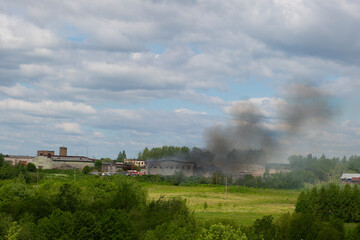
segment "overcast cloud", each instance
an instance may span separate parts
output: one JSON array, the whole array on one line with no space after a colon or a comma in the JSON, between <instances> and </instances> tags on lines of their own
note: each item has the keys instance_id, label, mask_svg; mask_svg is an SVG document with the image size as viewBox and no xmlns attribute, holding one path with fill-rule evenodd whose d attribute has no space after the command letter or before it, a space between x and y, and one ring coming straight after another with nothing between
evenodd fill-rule
<instances>
[{"instance_id":1,"label":"overcast cloud","mask_svg":"<svg viewBox=\"0 0 360 240\"><path fill-rule=\"evenodd\" d=\"M0 140L0 152L11 154L34 155L37 149L57 150L62 145L67 146L70 154L88 155L98 157L115 157L119 151L125 150L131 158L145 147L168 145L205 147L203 133L212 126L225 125L231 123L230 110L234 105L243 106L255 105L264 117L262 125L272 131L284 128L283 117L278 111L280 107L293 104L287 88L288 84L303 82L309 83L327 96L331 96L330 105L336 113L327 119L325 125L306 123L306 129L292 138L280 139L284 155L313 153L334 156L360 154L360 117L357 113L360 100L357 96L360 85L360 31L360 3L348 0L311 1L261 0L228 1L198 0L177 1L157 0L124 0L118 1L72 0L56 1L40 0L30 3L24 0L0 1Z\"/></svg>"}]
</instances>

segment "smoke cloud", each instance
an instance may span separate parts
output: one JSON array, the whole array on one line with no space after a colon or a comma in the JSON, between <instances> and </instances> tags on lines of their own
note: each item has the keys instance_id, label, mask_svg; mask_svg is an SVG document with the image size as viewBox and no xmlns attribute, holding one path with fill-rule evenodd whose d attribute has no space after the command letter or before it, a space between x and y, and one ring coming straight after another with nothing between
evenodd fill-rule
<instances>
[{"instance_id":1,"label":"smoke cloud","mask_svg":"<svg viewBox=\"0 0 360 240\"><path fill-rule=\"evenodd\" d=\"M220 170L224 173L239 177L249 174L261 174L263 171L262 165L270 160L275 161L283 161L283 154L287 145L283 143L291 143L292 139L300 137L307 128L312 128L318 125L323 125L331 121L332 118L339 113L336 106L336 102L333 96L314 84L308 83L295 83L284 86L284 92L281 97L277 98L249 99L237 102L227 109L231 120L225 125L217 124L205 130L204 137L206 145L206 149L202 149L194 148L189 154L181 154L172 158L175 160L192 162L196 163L197 175L208 175Z\"/></svg>"},{"instance_id":2,"label":"smoke cloud","mask_svg":"<svg viewBox=\"0 0 360 240\"><path fill-rule=\"evenodd\" d=\"M251 101L241 101L230 107L228 111L230 115L231 119L227 125L216 125L207 129L204 134L207 149L215 154L214 161L215 165L221 168L233 168L242 164L261 164L279 157L279 152L285 147L281 142L291 142L291 139L301 134L305 127L314 126L327 123L338 113L334 104L333 98L330 94L311 83L295 83L285 86L282 100L277 103L273 113L269 114Z\"/></svg>"}]
</instances>

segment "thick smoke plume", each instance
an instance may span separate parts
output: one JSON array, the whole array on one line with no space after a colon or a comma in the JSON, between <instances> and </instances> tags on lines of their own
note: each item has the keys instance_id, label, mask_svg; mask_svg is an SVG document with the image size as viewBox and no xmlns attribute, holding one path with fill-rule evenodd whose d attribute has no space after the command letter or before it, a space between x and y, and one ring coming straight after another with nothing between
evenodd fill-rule
<instances>
[{"instance_id":1,"label":"thick smoke plume","mask_svg":"<svg viewBox=\"0 0 360 240\"><path fill-rule=\"evenodd\" d=\"M228 111L231 117L231 119L227 125L216 125L206 130L204 135L207 147L210 152L214 153L214 164L218 167L225 169L233 168L242 164L259 164L264 163L270 159L274 160L283 146L280 142L289 142L293 137L301 134L305 127L326 123L337 113L334 109L332 96L314 85L307 83L298 83L285 86L285 93L282 99L276 106L275 113L269 114L250 101L241 101L233 105Z\"/></svg>"}]
</instances>

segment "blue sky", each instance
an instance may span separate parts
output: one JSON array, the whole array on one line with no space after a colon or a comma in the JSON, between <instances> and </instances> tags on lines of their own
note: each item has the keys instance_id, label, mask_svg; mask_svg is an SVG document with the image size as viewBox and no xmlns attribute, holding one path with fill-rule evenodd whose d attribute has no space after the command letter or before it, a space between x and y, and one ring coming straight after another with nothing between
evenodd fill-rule
<instances>
[{"instance_id":1,"label":"blue sky","mask_svg":"<svg viewBox=\"0 0 360 240\"><path fill-rule=\"evenodd\" d=\"M357 110L360 100L357 93L360 87L360 71L359 18L360 4L351 0L309 1L261 1L255 0L235 1L174 1L110 0L106 4L94 0L60 1L56 2L40 0L30 5L24 0L8 1L0 0L0 110L2 114L0 121L0 152L7 154L34 155L38 149L58 150L60 146L67 146L69 154L86 155L87 147L90 156L115 158L120 151L125 150L130 158L146 147L155 147L167 145L207 148L206 132L217 127L224 130L233 125L246 124L243 120L250 110L261 116L257 127L278 135L279 152L273 160L283 162L291 154L307 154L337 156L360 154L360 117ZM301 123L292 134L284 109L291 111L299 110ZM237 136L238 148L249 140L242 136Z\"/></svg>"}]
</instances>

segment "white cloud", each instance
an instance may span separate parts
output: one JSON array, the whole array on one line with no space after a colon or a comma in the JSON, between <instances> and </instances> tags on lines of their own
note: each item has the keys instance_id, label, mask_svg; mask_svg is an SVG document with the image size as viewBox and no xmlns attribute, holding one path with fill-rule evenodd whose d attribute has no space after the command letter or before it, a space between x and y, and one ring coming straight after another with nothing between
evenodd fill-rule
<instances>
[{"instance_id":1,"label":"white cloud","mask_svg":"<svg viewBox=\"0 0 360 240\"><path fill-rule=\"evenodd\" d=\"M59 40L56 37L50 30L42 29L34 24L23 19L16 17L7 15L0 13L0 48L7 49L28 49L34 47L39 47L43 48L50 47L54 47L59 44Z\"/></svg>"},{"instance_id":2,"label":"white cloud","mask_svg":"<svg viewBox=\"0 0 360 240\"><path fill-rule=\"evenodd\" d=\"M4 87L0 86L0 92L2 92L8 96L11 97L21 98L25 98L35 94L37 93L35 90L24 86L19 83L17 83L13 86L9 87Z\"/></svg>"},{"instance_id":3,"label":"white cloud","mask_svg":"<svg viewBox=\"0 0 360 240\"><path fill-rule=\"evenodd\" d=\"M57 124L56 123L55 127L60 129L66 132L67 133L71 133L78 134L82 133L81 127L78 123L68 122L65 122Z\"/></svg>"},{"instance_id":4,"label":"white cloud","mask_svg":"<svg viewBox=\"0 0 360 240\"><path fill-rule=\"evenodd\" d=\"M65 116L77 114L86 115L95 114L96 110L92 107L88 105L80 103L73 103L68 101L60 102L49 101L33 102L29 102L22 100L17 100L9 98L4 100L0 101L0 109L3 111L13 111L24 112L31 115L54 116Z\"/></svg>"},{"instance_id":5,"label":"white cloud","mask_svg":"<svg viewBox=\"0 0 360 240\"><path fill-rule=\"evenodd\" d=\"M29 64L22 64L21 66L20 64L20 69L21 73L25 76L32 77L38 77L42 75L48 75L52 74L52 70L49 66L45 65Z\"/></svg>"},{"instance_id":6,"label":"white cloud","mask_svg":"<svg viewBox=\"0 0 360 240\"><path fill-rule=\"evenodd\" d=\"M31 4L24 0L0 1L0 109L6 118L0 120L3 125L0 130L10 138L10 132L17 128L21 130L17 138L32 141L25 136L31 135L43 125L47 131L34 141L41 145L48 138L55 146L60 141L52 137L60 129L64 131L63 139L75 144L89 140L112 151L117 142L130 142L134 152L140 151L135 146L160 145L177 139L175 143L202 145L202 131L216 120L224 121L223 109L228 115L232 106L247 107L251 104L257 108L266 119L265 128L274 130L285 127L276 118L276 112L286 103L279 89L290 81L303 79L318 82L319 86L342 100L349 97L349 111L354 112L353 102L360 87L359 55L360 45L358 27L360 23L359 11L360 5L357 1L288 1L284 0L268 1L253 0L243 1L151 1L131 0L102 2L93 0L66 1L55 1L39 0ZM314 131L313 138L323 139L340 136L343 144L356 135L358 128L335 125L336 133L328 130ZM276 93L256 92L242 87L250 79L267 79ZM154 54L146 48L150 44L162 46L166 51ZM67 138L66 130L83 134ZM230 89L229 82L235 84L235 89ZM250 99L240 101L245 96ZM164 109L176 109L171 112ZM340 134L343 129L347 133Z\"/></svg>"},{"instance_id":7,"label":"white cloud","mask_svg":"<svg viewBox=\"0 0 360 240\"><path fill-rule=\"evenodd\" d=\"M99 131L94 131L93 133L95 137L102 138L106 137L105 136L105 134Z\"/></svg>"},{"instance_id":8,"label":"white cloud","mask_svg":"<svg viewBox=\"0 0 360 240\"><path fill-rule=\"evenodd\" d=\"M196 114L207 115L207 113L202 111L202 112L195 111L185 108L178 108L180 109L175 109L174 111L175 113L186 114L192 115Z\"/></svg>"}]
</instances>

